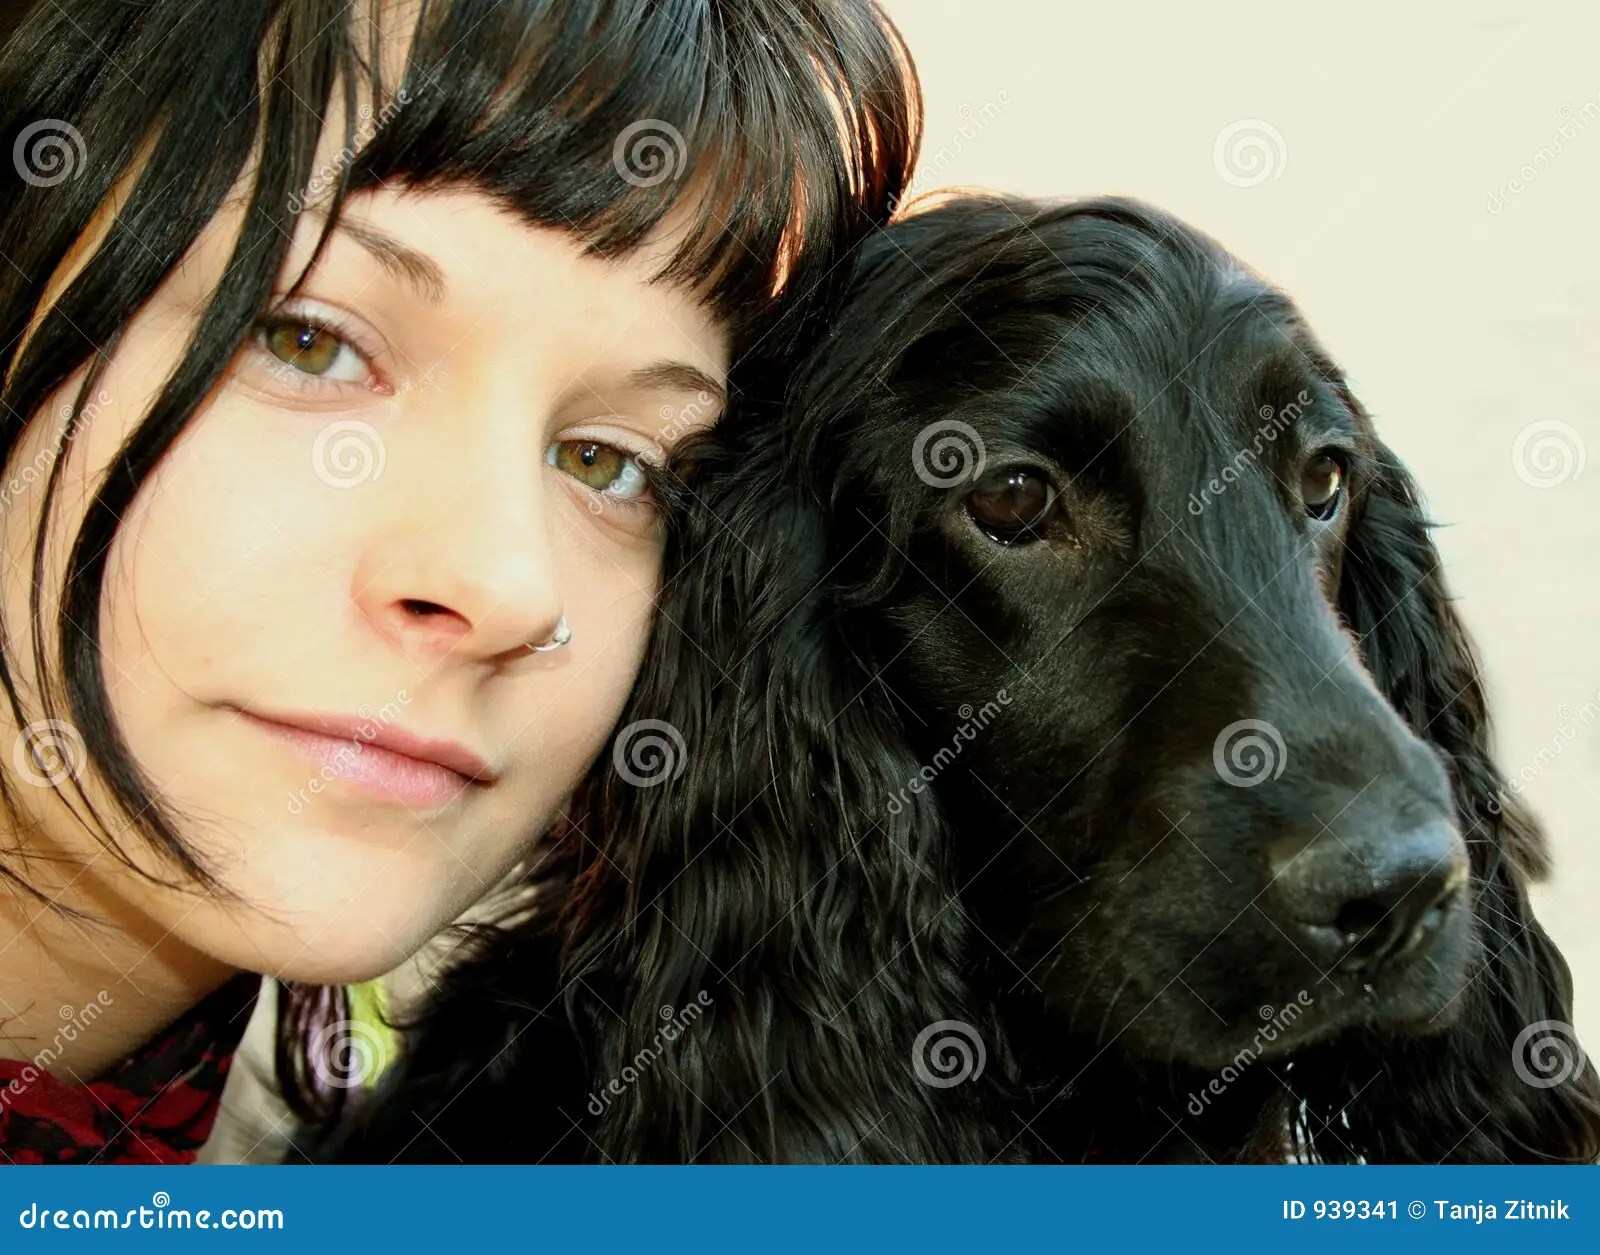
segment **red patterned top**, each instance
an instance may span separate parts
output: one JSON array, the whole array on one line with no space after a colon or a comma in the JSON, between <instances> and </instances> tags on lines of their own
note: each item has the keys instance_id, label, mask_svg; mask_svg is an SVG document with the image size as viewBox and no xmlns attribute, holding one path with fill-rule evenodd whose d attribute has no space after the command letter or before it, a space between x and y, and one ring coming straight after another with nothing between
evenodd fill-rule
<instances>
[{"instance_id":1,"label":"red patterned top","mask_svg":"<svg viewBox=\"0 0 1600 1255\"><path fill-rule=\"evenodd\" d=\"M0 1163L25 1164L68 1163L189 1164L211 1131L233 1055L247 1023L260 986L260 976L244 974L226 983L157 1037L95 1081L80 1084L63 1082L49 1075L33 1061L0 1059Z\"/></svg>"}]
</instances>

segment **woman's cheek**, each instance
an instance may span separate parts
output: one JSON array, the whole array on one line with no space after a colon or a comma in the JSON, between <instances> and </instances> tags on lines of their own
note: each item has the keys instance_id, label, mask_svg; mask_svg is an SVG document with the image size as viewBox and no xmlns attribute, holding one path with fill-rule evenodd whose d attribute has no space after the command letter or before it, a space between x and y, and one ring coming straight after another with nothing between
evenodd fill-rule
<instances>
[{"instance_id":1,"label":"woman's cheek","mask_svg":"<svg viewBox=\"0 0 1600 1255\"><path fill-rule=\"evenodd\" d=\"M551 731L558 735L569 728L586 747L578 764L579 769L607 750L639 671L645 650L652 607L651 598L641 592L612 598L603 603L581 604L568 614L575 627L574 641L557 654L578 644L576 629L580 625L588 629L585 648L572 654L563 673L551 674Z\"/></svg>"}]
</instances>

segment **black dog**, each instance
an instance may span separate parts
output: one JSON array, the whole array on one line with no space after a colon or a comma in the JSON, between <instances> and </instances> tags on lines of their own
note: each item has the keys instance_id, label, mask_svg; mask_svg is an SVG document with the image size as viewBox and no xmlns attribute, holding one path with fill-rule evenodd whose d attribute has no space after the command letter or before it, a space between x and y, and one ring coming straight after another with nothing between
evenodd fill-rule
<instances>
[{"instance_id":1,"label":"black dog","mask_svg":"<svg viewBox=\"0 0 1600 1255\"><path fill-rule=\"evenodd\" d=\"M630 720L664 720L665 758L637 760L634 725L596 771L587 819L562 844L577 869L559 923L510 929L449 976L413 1036L410 1060L334 1154L347 1159L910 1161L1066 1160L1590 1161L1600 1152L1600 1087L1572 1040L1568 967L1531 914L1525 884L1545 869L1542 841L1492 765L1479 666L1445 591L1415 488L1289 300L1183 224L1126 201L1053 205L998 199L961 199L902 222L866 248L849 308L794 390L788 418L729 427L696 455L693 492Z\"/></svg>"}]
</instances>

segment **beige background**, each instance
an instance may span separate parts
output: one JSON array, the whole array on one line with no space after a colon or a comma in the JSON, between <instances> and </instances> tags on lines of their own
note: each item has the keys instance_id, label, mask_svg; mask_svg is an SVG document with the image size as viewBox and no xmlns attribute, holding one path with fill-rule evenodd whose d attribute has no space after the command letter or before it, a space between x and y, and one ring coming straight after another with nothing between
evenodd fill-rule
<instances>
[{"instance_id":1,"label":"beige background","mask_svg":"<svg viewBox=\"0 0 1600 1255\"><path fill-rule=\"evenodd\" d=\"M1128 194L1162 205L1208 232L1295 296L1374 414L1387 441L1419 476L1434 516L1452 525L1437 535L1449 578L1481 649L1498 723L1498 760L1509 773L1532 772L1525 794L1551 833L1558 871L1539 893L1539 912L1570 960L1578 981L1577 1030L1593 1055L1600 1043L1600 843L1592 829L1600 788L1600 588L1600 175L1600 6L1588 0L1533 6L1514 3L1103 5L1026 0L886 0L922 72L929 117L917 190L968 183L1046 196ZM1547 442L1536 428L1519 464L1513 448L1524 428L1553 420L1569 426ZM1217 138L1242 123L1219 158Z\"/></svg>"}]
</instances>

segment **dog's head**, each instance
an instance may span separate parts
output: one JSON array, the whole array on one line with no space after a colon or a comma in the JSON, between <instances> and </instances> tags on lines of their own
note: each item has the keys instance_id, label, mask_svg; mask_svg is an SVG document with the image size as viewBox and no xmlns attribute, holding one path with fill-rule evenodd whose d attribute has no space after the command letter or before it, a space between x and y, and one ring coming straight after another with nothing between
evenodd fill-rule
<instances>
[{"instance_id":1,"label":"dog's head","mask_svg":"<svg viewBox=\"0 0 1600 1255\"><path fill-rule=\"evenodd\" d=\"M881 686L862 700L895 700L925 770L883 788L885 806L905 806L911 789L931 788L956 833L957 878L973 920L1070 1029L1089 1028L1131 1052L1219 1067L1252 1041L1278 1055L1354 1022L1437 1027L1458 1011L1470 940L1466 842L1451 794L1449 757L1406 722L1379 690L1363 658L1365 622L1348 604L1364 575L1360 517L1392 491L1393 462L1290 302L1188 231L1133 207L1048 210L1025 222L1008 206L970 206L909 223L871 262L837 339L860 361L813 375L802 408L815 433L805 464L826 469L832 549L843 562L893 568L862 616ZM1437 574L1420 569L1421 587L1387 587L1379 614L1437 592ZM1453 622L1438 620L1431 651L1458 651Z\"/></svg>"},{"instance_id":2,"label":"dog's head","mask_svg":"<svg viewBox=\"0 0 1600 1255\"><path fill-rule=\"evenodd\" d=\"M682 551L638 702L682 736L688 769L656 791L609 785L607 853L577 897L588 909L625 876L631 921L578 945L579 966L610 963L636 1031L656 1009L716 984L724 1001L681 1062L712 1092L688 1097L657 1077L606 1120L621 1152L671 1155L719 1139L728 1156L953 1158L1002 1151L1102 1055L1194 1076L1259 1059L1246 1126L1292 1126L1304 1149L1327 1158L1592 1157L1600 1135L1592 1076L1544 1088L1519 1077L1526 1025L1570 1018L1567 969L1528 911L1523 877L1543 870L1537 831L1499 797L1476 661L1447 598L1413 485L1289 300L1183 224L1124 201L1057 206L988 199L959 201L905 221L865 250L851 304L793 393L786 421L731 430L709 452ZM918 1032L938 1020L960 1020L995 1059L991 1078L957 1091L909 1059Z\"/></svg>"}]
</instances>

